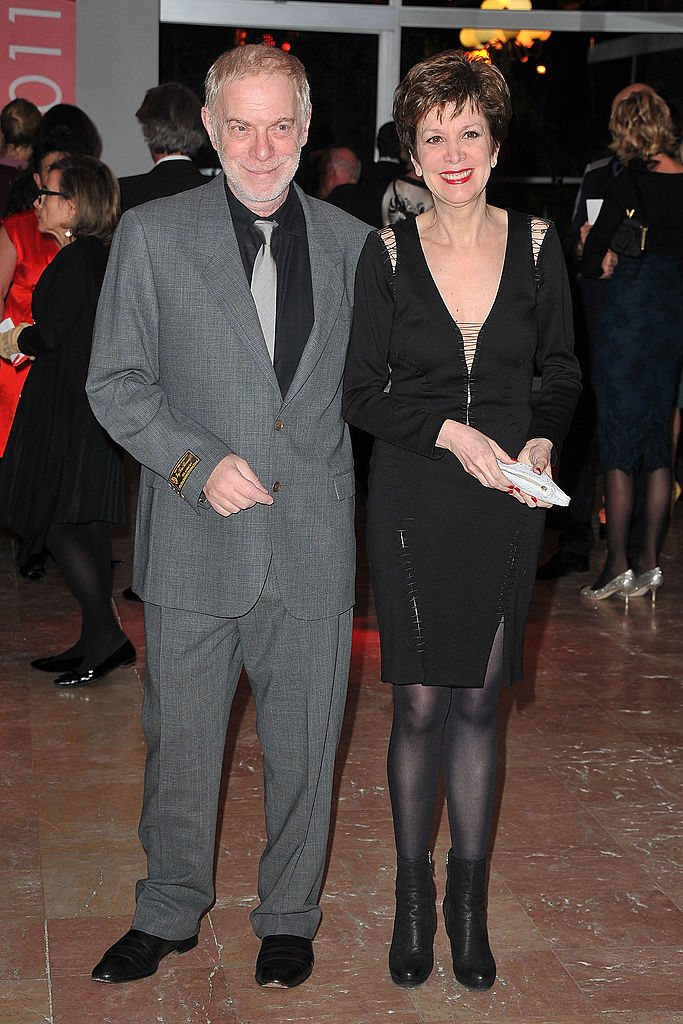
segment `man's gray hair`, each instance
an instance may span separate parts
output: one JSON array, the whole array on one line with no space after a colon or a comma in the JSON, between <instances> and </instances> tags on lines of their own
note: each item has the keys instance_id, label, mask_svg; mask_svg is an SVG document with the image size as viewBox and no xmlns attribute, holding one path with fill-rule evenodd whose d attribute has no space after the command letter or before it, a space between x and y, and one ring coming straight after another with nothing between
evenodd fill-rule
<instances>
[{"instance_id":1,"label":"man's gray hair","mask_svg":"<svg viewBox=\"0 0 683 1024\"><path fill-rule=\"evenodd\" d=\"M193 157L208 141L201 117L201 102L194 92L180 83L168 82L148 90L136 116L141 124L145 140L150 149L156 153L180 153Z\"/></svg>"},{"instance_id":2,"label":"man's gray hair","mask_svg":"<svg viewBox=\"0 0 683 1024\"><path fill-rule=\"evenodd\" d=\"M264 44L248 44L225 52L219 56L209 70L205 82L206 103L211 119L215 124L216 114L216 105L219 93L223 86L229 82L261 74L281 74L291 79L296 90L301 116L301 128L305 126L311 110L310 89L305 69L296 57L278 48Z\"/></svg>"}]
</instances>

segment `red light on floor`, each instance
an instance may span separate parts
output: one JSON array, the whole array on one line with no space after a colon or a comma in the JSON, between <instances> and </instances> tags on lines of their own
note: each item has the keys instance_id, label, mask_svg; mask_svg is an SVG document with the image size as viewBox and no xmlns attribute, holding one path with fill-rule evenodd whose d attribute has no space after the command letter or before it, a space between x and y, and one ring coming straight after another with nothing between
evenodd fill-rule
<instances>
[{"instance_id":1,"label":"red light on floor","mask_svg":"<svg viewBox=\"0 0 683 1024\"><path fill-rule=\"evenodd\" d=\"M284 42L281 47L282 50L288 52L291 48L291 44L287 42Z\"/></svg>"},{"instance_id":2,"label":"red light on floor","mask_svg":"<svg viewBox=\"0 0 683 1024\"><path fill-rule=\"evenodd\" d=\"M536 70L539 75L545 75L547 70L546 66L542 64L538 64L540 65L537 65Z\"/></svg>"}]
</instances>

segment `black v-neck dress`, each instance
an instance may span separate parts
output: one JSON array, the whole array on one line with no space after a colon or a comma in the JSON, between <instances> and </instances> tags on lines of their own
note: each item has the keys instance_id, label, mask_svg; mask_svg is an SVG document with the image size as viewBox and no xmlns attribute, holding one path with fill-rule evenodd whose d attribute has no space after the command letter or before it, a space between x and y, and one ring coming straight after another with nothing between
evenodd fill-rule
<instances>
[{"instance_id":1,"label":"black v-neck dress","mask_svg":"<svg viewBox=\"0 0 683 1024\"><path fill-rule=\"evenodd\" d=\"M580 375L573 351L571 306L563 255L555 227L550 223L534 256L530 217L509 210L506 255L496 298L479 333L472 364L468 372L461 332L444 303L425 261L414 217L394 226L396 249L392 255L377 231L368 237L357 271L354 320L346 368L344 407L346 419L375 436L369 483L367 537L370 566L380 634L382 679L392 683L482 687L492 643L500 621L504 621L505 682L509 685L522 678L524 633L545 517L541 510L528 508L506 493L486 488L467 473L453 454L434 445L446 417L468 424L495 440L514 459L531 437L546 437L559 446L568 428L580 390ZM543 382L532 404L532 384L535 366Z\"/></svg>"}]
</instances>

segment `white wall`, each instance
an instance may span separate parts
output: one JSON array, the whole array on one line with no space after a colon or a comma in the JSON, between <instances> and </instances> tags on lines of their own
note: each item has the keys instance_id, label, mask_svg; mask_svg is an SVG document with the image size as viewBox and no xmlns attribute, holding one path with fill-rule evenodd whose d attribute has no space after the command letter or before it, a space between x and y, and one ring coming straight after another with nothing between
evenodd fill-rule
<instances>
[{"instance_id":1,"label":"white wall","mask_svg":"<svg viewBox=\"0 0 683 1024\"><path fill-rule=\"evenodd\" d=\"M76 0L77 36L76 103L85 110L95 123L103 139L102 158L118 176L150 170L152 163L135 115L147 89L158 84L159 48L159 0Z\"/></svg>"}]
</instances>

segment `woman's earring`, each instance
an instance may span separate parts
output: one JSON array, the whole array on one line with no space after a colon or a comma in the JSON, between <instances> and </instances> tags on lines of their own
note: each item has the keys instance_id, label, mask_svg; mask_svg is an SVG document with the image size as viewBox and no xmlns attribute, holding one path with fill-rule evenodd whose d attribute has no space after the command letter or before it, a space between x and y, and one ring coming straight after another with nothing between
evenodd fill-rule
<instances>
[{"instance_id":1,"label":"woman's earring","mask_svg":"<svg viewBox=\"0 0 683 1024\"><path fill-rule=\"evenodd\" d=\"M67 227L65 230L65 235L67 238L71 238L72 237L72 233L71 229Z\"/></svg>"}]
</instances>

